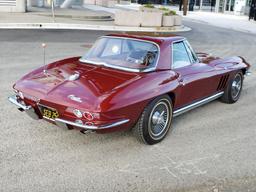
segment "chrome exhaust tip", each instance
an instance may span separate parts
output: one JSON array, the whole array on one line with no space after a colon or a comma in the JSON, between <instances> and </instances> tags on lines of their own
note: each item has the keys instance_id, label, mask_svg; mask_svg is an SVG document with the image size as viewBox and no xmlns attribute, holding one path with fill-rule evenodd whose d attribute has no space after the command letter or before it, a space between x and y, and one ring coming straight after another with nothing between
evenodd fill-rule
<instances>
[{"instance_id":1,"label":"chrome exhaust tip","mask_svg":"<svg viewBox=\"0 0 256 192\"><path fill-rule=\"evenodd\" d=\"M250 76L252 73L250 71L246 71L245 75L248 76Z\"/></svg>"},{"instance_id":2,"label":"chrome exhaust tip","mask_svg":"<svg viewBox=\"0 0 256 192\"><path fill-rule=\"evenodd\" d=\"M95 131L91 130L81 130L79 131L83 134L95 133Z\"/></svg>"}]
</instances>

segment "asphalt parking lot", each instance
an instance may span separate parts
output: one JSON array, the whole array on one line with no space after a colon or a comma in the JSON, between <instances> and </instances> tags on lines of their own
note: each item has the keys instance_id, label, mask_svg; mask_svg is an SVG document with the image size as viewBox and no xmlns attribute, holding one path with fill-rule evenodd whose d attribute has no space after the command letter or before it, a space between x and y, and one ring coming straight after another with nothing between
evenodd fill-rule
<instances>
[{"instance_id":1,"label":"asphalt parking lot","mask_svg":"<svg viewBox=\"0 0 256 192\"><path fill-rule=\"evenodd\" d=\"M138 143L130 131L107 134L92 134L84 135L77 131L59 128L46 122L33 120L18 111L7 101L7 97L12 93L12 84L26 73L43 64L43 52L40 46L42 42L47 42L46 57L47 62L71 56L82 55L90 44L99 36L108 32L63 31L11 30L0 30L0 128L0 191L18 191L140 191L188 191L192 192L209 191L230 191L234 192L251 191L256 191L256 139L256 39L254 35L218 28L197 23L187 22L186 24L194 29L190 32L182 33L183 36L187 37L196 51L201 51L224 57L225 56L239 55L243 56L253 65L251 70L253 74L245 79L241 98L236 104L230 105L216 101L187 113L174 119L171 130L163 142L153 146L149 146Z\"/></svg>"}]
</instances>

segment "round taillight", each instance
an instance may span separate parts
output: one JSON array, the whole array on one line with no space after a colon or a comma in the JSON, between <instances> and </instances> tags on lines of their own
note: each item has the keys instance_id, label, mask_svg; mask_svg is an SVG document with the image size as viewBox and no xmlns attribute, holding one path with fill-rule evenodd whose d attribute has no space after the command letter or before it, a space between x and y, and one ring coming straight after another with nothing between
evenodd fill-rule
<instances>
[{"instance_id":1,"label":"round taillight","mask_svg":"<svg viewBox=\"0 0 256 192\"><path fill-rule=\"evenodd\" d=\"M81 118L83 116L81 111L77 109L75 109L74 108L73 113L76 117Z\"/></svg>"},{"instance_id":2,"label":"round taillight","mask_svg":"<svg viewBox=\"0 0 256 192\"><path fill-rule=\"evenodd\" d=\"M93 114L92 114L89 112L84 112L84 114L83 114L86 119L89 120L93 120L94 119Z\"/></svg>"},{"instance_id":3,"label":"round taillight","mask_svg":"<svg viewBox=\"0 0 256 192\"><path fill-rule=\"evenodd\" d=\"M77 119L75 122L76 123L82 125L83 124L82 120Z\"/></svg>"}]
</instances>

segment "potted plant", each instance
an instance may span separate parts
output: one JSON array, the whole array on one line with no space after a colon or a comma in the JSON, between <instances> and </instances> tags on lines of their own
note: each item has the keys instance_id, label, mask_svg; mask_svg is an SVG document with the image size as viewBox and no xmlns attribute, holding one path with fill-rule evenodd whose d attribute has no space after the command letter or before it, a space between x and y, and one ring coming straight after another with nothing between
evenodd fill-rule
<instances>
[{"instance_id":1,"label":"potted plant","mask_svg":"<svg viewBox=\"0 0 256 192\"><path fill-rule=\"evenodd\" d=\"M140 11L145 12L159 12L159 9L155 8L156 7L152 4L146 4L142 6L140 6Z\"/></svg>"},{"instance_id":2,"label":"potted plant","mask_svg":"<svg viewBox=\"0 0 256 192\"><path fill-rule=\"evenodd\" d=\"M173 11L172 10L174 17L174 25L177 26L183 25L182 24L182 16L175 13L177 12Z\"/></svg>"},{"instance_id":3,"label":"potted plant","mask_svg":"<svg viewBox=\"0 0 256 192\"><path fill-rule=\"evenodd\" d=\"M175 25L175 18L176 12L168 9L166 8L161 8L161 10L165 11L163 15L162 22L162 26L166 27L170 27Z\"/></svg>"},{"instance_id":4,"label":"potted plant","mask_svg":"<svg viewBox=\"0 0 256 192\"><path fill-rule=\"evenodd\" d=\"M169 9L165 7L159 7L161 8L157 8L164 13L169 12L170 12L170 9Z\"/></svg>"}]
</instances>

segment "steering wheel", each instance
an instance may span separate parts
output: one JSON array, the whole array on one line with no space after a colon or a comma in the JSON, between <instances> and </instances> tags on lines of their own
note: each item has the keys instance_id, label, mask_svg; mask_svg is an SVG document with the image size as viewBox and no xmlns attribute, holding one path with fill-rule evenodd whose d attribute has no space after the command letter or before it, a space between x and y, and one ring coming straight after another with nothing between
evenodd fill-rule
<instances>
[{"instance_id":1,"label":"steering wheel","mask_svg":"<svg viewBox=\"0 0 256 192\"><path fill-rule=\"evenodd\" d=\"M155 57L155 53L151 52L148 52L144 59L143 65L144 64L146 66L148 66L152 64L153 64Z\"/></svg>"},{"instance_id":2,"label":"steering wheel","mask_svg":"<svg viewBox=\"0 0 256 192\"><path fill-rule=\"evenodd\" d=\"M152 64L154 61L155 57L155 53L153 52L151 52L143 50L136 50L138 51L134 51L129 54L126 60L130 62L134 62L134 63L147 66Z\"/></svg>"}]
</instances>

